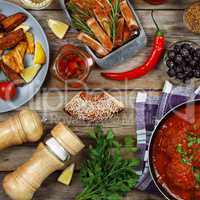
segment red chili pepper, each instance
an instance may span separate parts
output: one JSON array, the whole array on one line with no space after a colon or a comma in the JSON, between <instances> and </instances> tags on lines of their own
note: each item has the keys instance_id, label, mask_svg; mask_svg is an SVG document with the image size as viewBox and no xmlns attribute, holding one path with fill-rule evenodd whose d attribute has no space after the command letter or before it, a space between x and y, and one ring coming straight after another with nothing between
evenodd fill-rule
<instances>
[{"instance_id":1,"label":"red chili pepper","mask_svg":"<svg viewBox=\"0 0 200 200\"><path fill-rule=\"evenodd\" d=\"M9 82L0 82L0 99L7 101L14 99L16 96L16 88L14 84L15 83Z\"/></svg>"},{"instance_id":2,"label":"red chili pepper","mask_svg":"<svg viewBox=\"0 0 200 200\"><path fill-rule=\"evenodd\" d=\"M106 72L102 73L102 76L114 80L122 81L123 80L131 80L143 76L155 68L161 59L164 53L165 49L165 38L163 32L160 31L156 23L154 24L156 24L157 29L154 41L153 50L150 56L145 63L141 66L132 70L125 72L118 73L112 72ZM153 14L152 13L152 18L153 16ZM153 19L155 23L155 20Z\"/></svg>"}]
</instances>

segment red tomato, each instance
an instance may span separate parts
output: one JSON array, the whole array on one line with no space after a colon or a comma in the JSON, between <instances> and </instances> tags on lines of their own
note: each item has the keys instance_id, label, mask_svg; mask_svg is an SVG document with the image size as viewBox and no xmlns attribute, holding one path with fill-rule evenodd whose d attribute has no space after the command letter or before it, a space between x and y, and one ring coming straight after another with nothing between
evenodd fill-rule
<instances>
[{"instance_id":1,"label":"red tomato","mask_svg":"<svg viewBox=\"0 0 200 200\"><path fill-rule=\"evenodd\" d=\"M72 62L68 62L66 71L68 71L72 74L75 74L76 73L78 68L78 64L74 61L70 61Z\"/></svg>"},{"instance_id":2,"label":"red tomato","mask_svg":"<svg viewBox=\"0 0 200 200\"><path fill-rule=\"evenodd\" d=\"M8 101L14 99L16 96L16 88L14 84L15 83L9 82L0 82L0 98L6 101Z\"/></svg>"}]
</instances>

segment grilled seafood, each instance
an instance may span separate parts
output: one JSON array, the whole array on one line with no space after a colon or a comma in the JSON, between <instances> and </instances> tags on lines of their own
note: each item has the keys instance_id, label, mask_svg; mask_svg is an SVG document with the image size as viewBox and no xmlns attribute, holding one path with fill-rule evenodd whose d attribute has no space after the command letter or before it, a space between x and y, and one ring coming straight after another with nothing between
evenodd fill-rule
<instances>
[{"instance_id":1,"label":"grilled seafood","mask_svg":"<svg viewBox=\"0 0 200 200\"><path fill-rule=\"evenodd\" d=\"M126 22L129 29L132 30L138 30L138 25L136 20L131 10L126 1L127 0L122 0L120 3L120 9L123 16Z\"/></svg>"},{"instance_id":2,"label":"grilled seafood","mask_svg":"<svg viewBox=\"0 0 200 200\"><path fill-rule=\"evenodd\" d=\"M1 38L0 39L0 50L4 50L14 47L21 41L25 38L25 35L23 29L18 29L18 30L5 34L5 36Z\"/></svg>"},{"instance_id":3,"label":"grilled seafood","mask_svg":"<svg viewBox=\"0 0 200 200\"><path fill-rule=\"evenodd\" d=\"M95 35L98 40L99 40L106 50L111 51L113 47L113 45L109 37L108 36L103 30L98 23L95 18L89 18L91 19L87 20L87 24Z\"/></svg>"},{"instance_id":4,"label":"grilled seafood","mask_svg":"<svg viewBox=\"0 0 200 200\"><path fill-rule=\"evenodd\" d=\"M68 0L67 7L72 18L72 26L76 29L82 32L78 37L78 39L85 43L90 47L100 56L106 55L112 51L112 50L121 46L135 36L135 32L139 30L139 26L133 13L126 0ZM98 53L100 49L100 54Z\"/></svg>"},{"instance_id":5,"label":"grilled seafood","mask_svg":"<svg viewBox=\"0 0 200 200\"><path fill-rule=\"evenodd\" d=\"M78 39L87 45L101 56L104 56L108 54L109 52L105 49L104 48L101 44L85 33L81 32L80 34L79 32Z\"/></svg>"}]
</instances>

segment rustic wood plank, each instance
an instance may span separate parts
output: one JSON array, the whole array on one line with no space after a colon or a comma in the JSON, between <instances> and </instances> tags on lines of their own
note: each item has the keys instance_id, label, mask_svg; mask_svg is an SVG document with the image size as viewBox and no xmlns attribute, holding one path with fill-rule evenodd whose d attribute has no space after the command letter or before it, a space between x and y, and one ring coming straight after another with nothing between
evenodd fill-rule
<instances>
[{"instance_id":1,"label":"rustic wood plank","mask_svg":"<svg viewBox=\"0 0 200 200\"><path fill-rule=\"evenodd\" d=\"M166 3L161 5L157 5L157 6L146 3L144 0L135 0L135 5L136 9L184 9L188 7L191 3L196 2L196 0L178 0L180 1L174 0L166 0ZM46 8L49 9L60 9L60 6L58 1L56 0L54 0L50 7ZM22 5L22 3L18 0L8 0L15 3Z\"/></svg>"},{"instance_id":2,"label":"rustic wood plank","mask_svg":"<svg viewBox=\"0 0 200 200\"><path fill-rule=\"evenodd\" d=\"M0 152L0 172L4 172L11 171L15 170L17 167L21 165L25 162L30 159L31 156L35 150L37 145L39 145L36 143L34 144L27 145L29 144L27 144L19 146L11 147ZM81 165L86 158L87 156L87 148L84 149L84 150L80 152L77 156L74 157L68 162L65 164L67 165L71 163L75 163L76 165L76 170L79 171ZM132 153L128 153L124 150L126 149L122 149L122 154L124 157L125 158L133 158L133 156L137 156L136 154ZM92 144L92 141L85 138L80 137L84 143L88 148L89 144ZM134 137L136 136L133 134L128 134L130 135ZM129 128L124 128L125 130L129 130ZM118 129L114 129L115 132ZM122 128L121 131L123 132Z\"/></svg>"},{"instance_id":3,"label":"rustic wood plank","mask_svg":"<svg viewBox=\"0 0 200 200\"><path fill-rule=\"evenodd\" d=\"M33 199L36 200L61 200L65 199L70 200L74 200L76 195L80 192L82 191L82 189L79 178L78 174L75 174L73 178L71 186L67 187L61 184L56 182L56 180L59 175L59 173L55 173L49 177L42 185L41 187L36 193ZM131 192L123 199L126 200L161 200L162 198L149 194L142 192L140 192L135 190ZM0 199L3 200L9 200L9 199L4 192L2 188L2 186L0 186ZM4 179L2 178L7 174L3 173L0 173L0 180Z\"/></svg>"},{"instance_id":4,"label":"rustic wood plank","mask_svg":"<svg viewBox=\"0 0 200 200\"><path fill-rule=\"evenodd\" d=\"M94 68L88 79L87 83L84 88L97 89L95 88L116 89L121 89L125 90L130 89L147 89L160 90L163 86L163 82L169 78L166 72L166 68L162 61L158 68L151 73L147 75L136 80L126 82L122 82L107 80L102 77L100 73L102 71L98 67ZM199 43L199 36L192 33L187 30L184 25L182 19L183 11L172 10L174 11L155 11L155 17L160 25L161 29L165 31L167 43L167 46L176 41L181 40L191 40ZM113 67L119 71L128 70L138 66L144 62L147 58L151 51L152 44L152 40L155 32L155 27L150 16L150 11L139 11L138 13L148 37L148 43L147 48L145 48L134 57L128 60L124 63L119 66ZM69 43L77 43L75 37L75 33L70 31L67 35L64 40L60 40L55 37L49 29L46 21L49 17L49 11L37 12L39 11L32 11L33 15L37 18L44 28L47 34L49 41L53 41L50 43L52 55L51 58L51 64L53 61L53 59L57 53L59 48L63 45ZM47 76L46 86L49 88L57 88L64 89L64 84L54 78L51 72L51 76ZM65 17L62 12L55 11L51 11L51 17L53 18L60 19L64 21ZM196 82L199 83L199 81Z\"/></svg>"},{"instance_id":5,"label":"rustic wood plank","mask_svg":"<svg viewBox=\"0 0 200 200\"><path fill-rule=\"evenodd\" d=\"M64 105L78 92L74 91L67 92L57 91L52 92L48 92L38 93L35 98L31 100L28 104L18 109L19 110L25 107L29 107L31 109L39 112L44 119L48 120L45 122L46 126L52 128L52 125L57 123L61 121L62 122L76 128L84 127L86 128L94 126L95 124L74 119L63 111ZM133 131L134 133L135 121L135 102L136 96L138 91L118 91L114 92L109 92L112 96L116 97L119 101L124 102L125 110L112 118L112 119L102 122L103 126L108 128L113 127L133 127ZM10 113L0 114L0 121L4 120L12 114ZM160 92L149 91L148 94L151 95L159 95ZM125 133L115 133L120 136ZM99 93L98 91L94 94ZM16 112L11 113L13 114Z\"/></svg>"}]
</instances>

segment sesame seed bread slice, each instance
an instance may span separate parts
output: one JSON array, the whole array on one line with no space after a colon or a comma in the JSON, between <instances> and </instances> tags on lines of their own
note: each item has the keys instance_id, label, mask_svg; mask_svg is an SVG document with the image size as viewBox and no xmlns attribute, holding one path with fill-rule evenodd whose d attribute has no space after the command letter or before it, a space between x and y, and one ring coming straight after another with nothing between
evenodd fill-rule
<instances>
[{"instance_id":1,"label":"sesame seed bread slice","mask_svg":"<svg viewBox=\"0 0 200 200\"><path fill-rule=\"evenodd\" d=\"M125 109L124 108L124 104L119 101L115 98L106 92L101 92L103 93L93 95L85 92L80 92L71 99L65 106L65 110L68 114L77 119L86 121L95 122L99 122L104 120L109 119L115 114L120 112Z\"/></svg>"}]
</instances>

